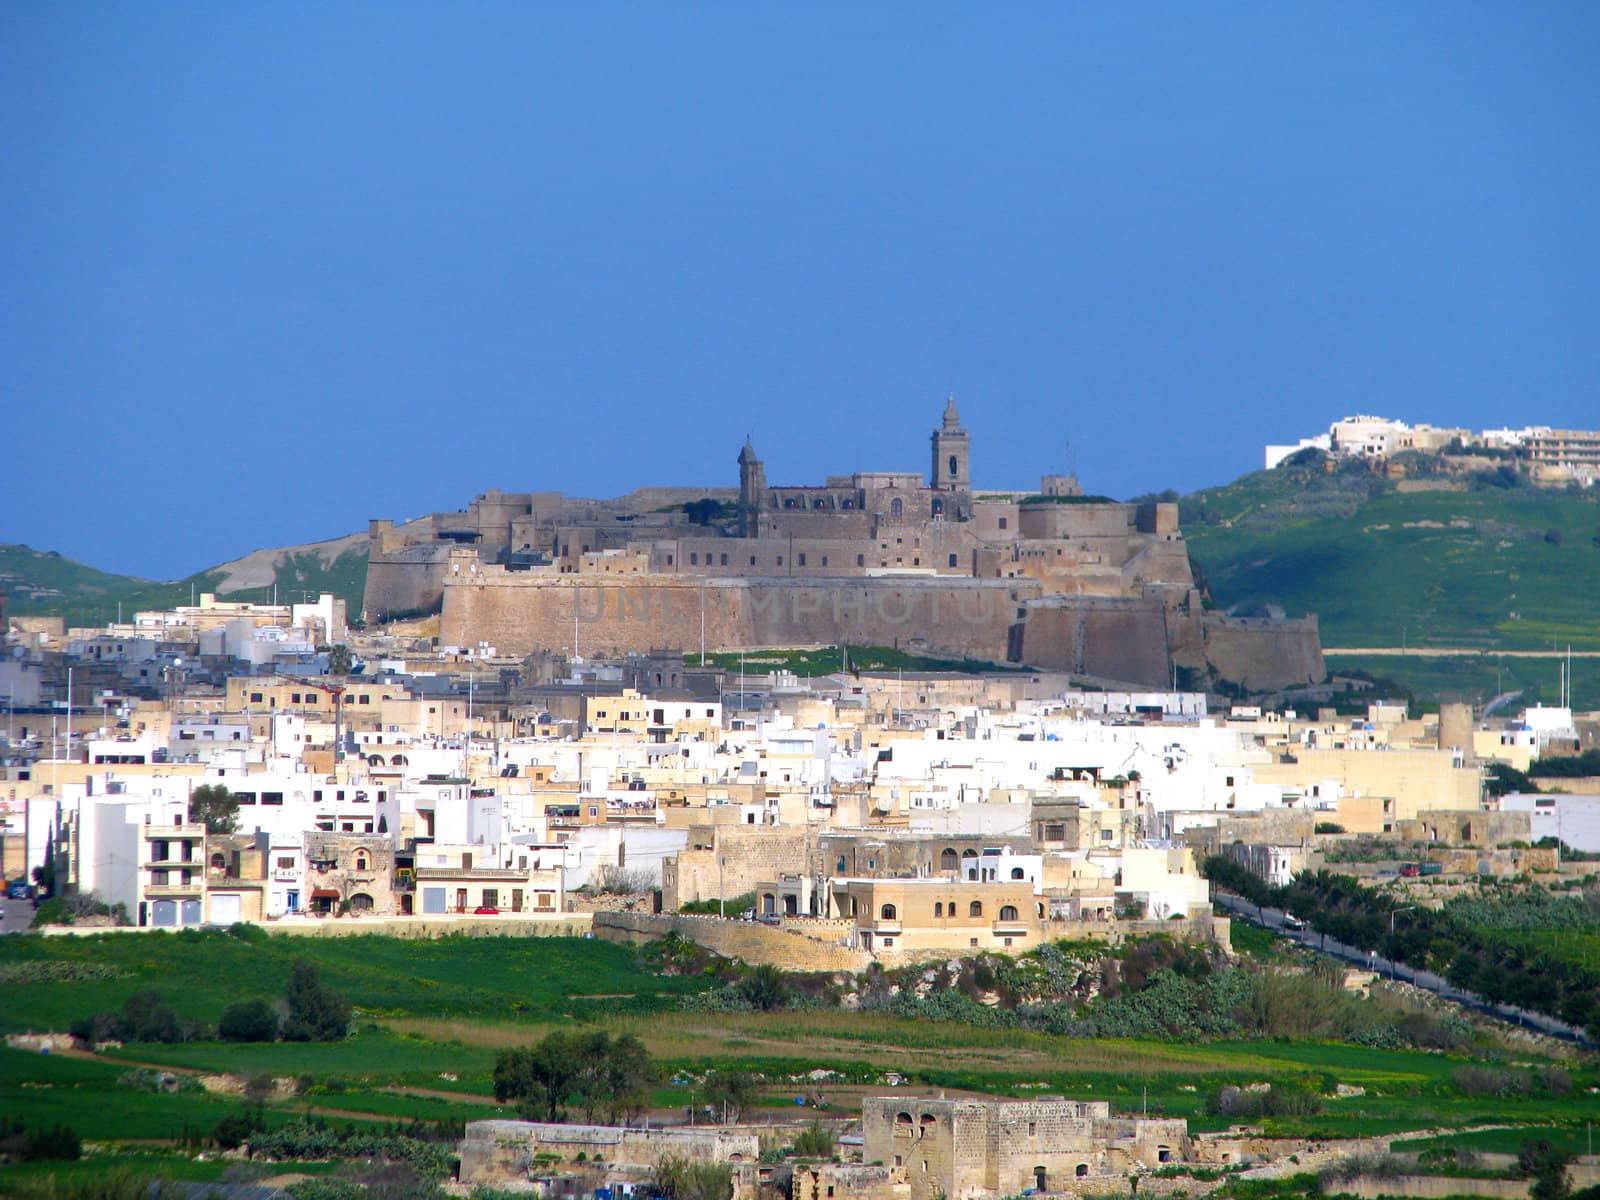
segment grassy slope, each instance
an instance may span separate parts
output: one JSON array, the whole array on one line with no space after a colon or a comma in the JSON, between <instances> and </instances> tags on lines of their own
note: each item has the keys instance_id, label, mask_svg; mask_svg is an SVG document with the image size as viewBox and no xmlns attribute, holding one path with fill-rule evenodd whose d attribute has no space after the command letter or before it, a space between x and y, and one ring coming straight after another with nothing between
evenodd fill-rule
<instances>
[{"instance_id":1,"label":"grassy slope","mask_svg":"<svg viewBox=\"0 0 1600 1200\"><path fill-rule=\"evenodd\" d=\"M10 591L10 612L19 615L62 615L69 625L102 624L117 619L119 601L124 620L131 620L137 610L167 608L189 603L199 592L219 592L224 577L213 569L180 580L164 582L108 573L60 555L8 543L0 546L0 580ZM329 591L345 599L352 615L359 613L366 575L366 554L348 551L325 567L315 553L285 554L274 567L279 598L281 602L300 601L303 592ZM226 599L271 601L274 588L268 587L220 592Z\"/></svg>"},{"instance_id":2,"label":"grassy slope","mask_svg":"<svg viewBox=\"0 0 1600 1200\"><path fill-rule=\"evenodd\" d=\"M1319 613L1324 644L1334 646L1455 646L1497 649L1600 648L1600 544L1600 496L1519 488L1448 492L1386 493L1371 475L1278 469L1250 474L1224 487L1202 491L1184 500L1184 524L1192 553L1221 607L1281 604L1292 614Z\"/></svg>"},{"instance_id":3,"label":"grassy slope","mask_svg":"<svg viewBox=\"0 0 1600 1200\"><path fill-rule=\"evenodd\" d=\"M312 1094L272 1110L282 1120L309 1102L324 1110L392 1118L475 1117L493 1112L489 1077L496 1049L533 1042L547 1029L579 1020L637 1034L668 1071L736 1064L766 1073L774 1097L797 1090L788 1080L821 1065L841 1071L858 1086L837 1088L836 1103L849 1110L890 1069L911 1076L914 1088L956 1088L1021 1095L1047 1090L1110 1100L1122 1112L1142 1107L1188 1117L1204 1129L1226 1122L1204 1113L1204 1098L1222 1084L1288 1077L1366 1086L1364 1098L1330 1101L1325 1115L1281 1127L1331 1133L1372 1133L1431 1126L1461 1127L1490 1120L1559 1125L1575 1119L1573 1101L1538 1091L1522 1099L1485 1101L1461 1094L1450 1076L1463 1060L1444 1055L1312 1042L1223 1042L1203 1045L1064 1039L1041 1034L837 1011L725 1014L672 1011L675 995L702 986L697 980L665 979L643 972L629 948L579 939L446 939L434 942L373 938L243 940L211 933L123 935L76 939L15 936L0 943L0 961L79 959L113 964L128 974L110 981L11 985L0 1018L5 1029L60 1027L87 1013L117 1005L133 990L156 985L184 1013L213 1023L226 1003L243 996L280 994L290 959L301 953L317 959L328 981L356 1002L358 1033L340 1043L241 1045L214 1042L125 1046L116 1058L193 1069L310 1077ZM208 1128L238 1101L197 1095L152 1096L117 1083L128 1062L89 1062L6 1051L0 1062L0 1118L68 1119L89 1137L174 1137L187 1125ZM377 1090L397 1086L445 1089L449 1097L416 1097ZM595 1002L577 996L631 993L632 1000ZM656 1102L674 1104L682 1098L663 1090ZM1575 1095L1595 1081L1585 1072Z\"/></svg>"}]
</instances>

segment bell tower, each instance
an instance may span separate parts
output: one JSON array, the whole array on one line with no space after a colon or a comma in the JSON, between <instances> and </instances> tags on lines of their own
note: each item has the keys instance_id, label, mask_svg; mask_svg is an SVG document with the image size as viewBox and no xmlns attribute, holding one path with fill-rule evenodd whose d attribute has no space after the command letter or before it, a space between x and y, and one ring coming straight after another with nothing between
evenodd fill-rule
<instances>
[{"instance_id":1,"label":"bell tower","mask_svg":"<svg viewBox=\"0 0 1600 1200\"><path fill-rule=\"evenodd\" d=\"M936 490L970 493L970 434L960 425L960 416L952 393L947 402L940 427L932 433L932 470L930 476L930 486Z\"/></svg>"},{"instance_id":2,"label":"bell tower","mask_svg":"<svg viewBox=\"0 0 1600 1200\"><path fill-rule=\"evenodd\" d=\"M737 459L740 475L740 493L738 505L738 529L740 537L759 537L760 514L765 499L766 485L764 467L748 437Z\"/></svg>"}]
</instances>

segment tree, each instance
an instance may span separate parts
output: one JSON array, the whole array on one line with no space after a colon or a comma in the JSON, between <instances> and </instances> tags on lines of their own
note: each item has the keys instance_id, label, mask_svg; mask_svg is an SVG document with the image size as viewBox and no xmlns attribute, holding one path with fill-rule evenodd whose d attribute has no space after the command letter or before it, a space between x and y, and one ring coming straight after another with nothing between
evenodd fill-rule
<instances>
[{"instance_id":1,"label":"tree","mask_svg":"<svg viewBox=\"0 0 1600 1200\"><path fill-rule=\"evenodd\" d=\"M707 1077L703 1089L706 1103L716 1111L724 1124L738 1121L745 1111L754 1101L757 1091L756 1081L750 1073L736 1070L713 1070Z\"/></svg>"},{"instance_id":2,"label":"tree","mask_svg":"<svg viewBox=\"0 0 1600 1200\"><path fill-rule=\"evenodd\" d=\"M270 1004L260 999L236 1002L224 1009L218 1024L218 1035L223 1040L241 1042L270 1042L276 1040L278 1032L278 1014Z\"/></svg>"},{"instance_id":3,"label":"tree","mask_svg":"<svg viewBox=\"0 0 1600 1200\"><path fill-rule=\"evenodd\" d=\"M630 1034L613 1038L604 1032L574 1033L555 1031L535 1045L500 1052L496 1058L493 1075L495 1095L498 1100L516 1100L529 1117L553 1122L563 1120L567 1104L582 1108L589 1120L602 1116L612 1123L635 1115L644 1109L655 1071L643 1046Z\"/></svg>"},{"instance_id":4,"label":"tree","mask_svg":"<svg viewBox=\"0 0 1600 1200\"><path fill-rule=\"evenodd\" d=\"M210 834L231 834L237 830L239 803L224 784L198 786L191 792L189 802L189 822L194 823L203 823Z\"/></svg>"},{"instance_id":5,"label":"tree","mask_svg":"<svg viewBox=\"0 0 1600 1200\"><path fill-rule=\"evenodd\" d=\"M185 1040L183 1025L175 1011L160 993L152 989L144 989L129 996L125 1002L121 1022L122 1040L141 1042L176 1042Z\"/></svg>"},{"instance_id":6,"label":"tree","mask_svg":"<svg viewBox=\"0 0 1600 1200\"><path fill-rule=\"evenodd\" d=\"M347 1036L351 1017L350 1005L346 998L323 988L318 967L304 958L294 960L286 993L288 1015L281 1034L286 1041L329 1041L340 1040Z\"/></svg>"},{"instance_id":7,"label":"tree","mask_svg":"<svg viewBox=\"0 0 1600 1200\"><path fill-rule=\"evenodd\" d=\"M1533 1181L1529 1191L1530 1200L1564 1200L1572 1194L1566 1171L1571 1156L1559 1150L1546 1140L1534 1139L1522 1143L1517 1160L1517 1172Z\"/></svg>"},{"instance_id":8,"label":"tree","mask_svg":"<svg viewBox=\"0 0 1600 1200\"><path fill-rule=\"evenodd\" d=\"M668 1200L730 1200L733 1193L732 1174L728 1164L702 1160L693 1160L681 1155L666 1152L658 1161L656 1167L656 1186L662 1196Z\"/></svg>"},{"instance_id":9,"label":"tree","mask_svg":"<svg viewBox=\"0 0 1600 1200\"><path fill-rule=\"evenodd\" d=\"M329 662L328 671L330 675L341 676L346 676L350 674L353 664L353 655L349 645L342 643L332 645L329 651Z\"/></svg>"}]
</instances>

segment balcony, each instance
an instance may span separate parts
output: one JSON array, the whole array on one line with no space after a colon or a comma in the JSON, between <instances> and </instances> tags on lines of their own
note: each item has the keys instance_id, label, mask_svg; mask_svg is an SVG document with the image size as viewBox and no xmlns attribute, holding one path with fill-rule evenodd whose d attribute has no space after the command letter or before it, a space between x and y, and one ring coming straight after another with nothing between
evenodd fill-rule
<instances>
[{"instance_id":1,"label":"balcony","mask_svg":"<svg viewBox=\"0 0 1600 1200\"><path fill-rule=\"evenodd\" d=\"M290 868L274 868L271 874L272 880L276 882L298 882L301 878L301 873L298 869Z\"/></svg>"},{"instance_id":2,"label":"balcony","mask_svg":"<svg viewBox=\"0 0 1600 1200\"><path fill-rule=\"evenodd\" d=\"M169 881L163 884L152 882L146 884L144 889L147 896L151 898L184 897L198 897L206 891L204 881L197 875L187 884L177 881Z\"/></svg>"}]
</instances>

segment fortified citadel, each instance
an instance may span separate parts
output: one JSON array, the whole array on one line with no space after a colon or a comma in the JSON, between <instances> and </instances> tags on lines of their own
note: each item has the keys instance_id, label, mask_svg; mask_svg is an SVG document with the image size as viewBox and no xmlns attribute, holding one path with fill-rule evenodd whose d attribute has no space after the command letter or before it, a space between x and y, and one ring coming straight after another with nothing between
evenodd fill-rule
<instances>
[{"instance_id":1,"label":"fortified citadel","mask_svg":"<svg viewBox=\"0 0 1600 1200\"><path fill-rule=\"evenodd\" d=\"M485 492L462 512L432 514L401 525L374 519L364 606L368 620L437 612L444 644L489 643L506 655L558 649L573 654L614 654L668 647L716 651L852 643L1064 670L1111 683L1169 687L1180 667L1196 682L1225 680L1257 691L1322 680L1324 672L1315 616L1295 620L1238 618L1203 612L1174 503L1118 503L1085 497L1072 476L1045 476L1039 493L976 492L971 483L971 439L951 398L933 435L930 473L866 472L828 478L821 486L770 486L763 463L748 440L738 455L738 489L645 488L608 502L552 494Z\"/></svg>"}]
</instances>

